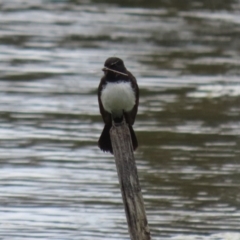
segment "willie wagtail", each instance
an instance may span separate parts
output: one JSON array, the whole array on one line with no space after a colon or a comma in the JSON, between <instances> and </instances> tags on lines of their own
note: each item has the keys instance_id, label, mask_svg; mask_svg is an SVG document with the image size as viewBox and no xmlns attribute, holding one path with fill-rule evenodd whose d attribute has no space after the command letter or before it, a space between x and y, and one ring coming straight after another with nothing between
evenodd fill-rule
<instances>
[{"instance_id":1,"label":"willie wagtail","mask_svg":"<svg viewBox=\"0 0 240 240\"><path fill-rule=\"evenodd\" d=\"M98 142L100 149L104 151L113 153L113 151L109 132L112 126L112 121L116 122L122 122L124 117L130 131L132 142L133 147L134 151L137 148L138 144L136 136L132 127L134 123L138 108L139 100L139 89L135 78L126 68L122 59L114 57L106 59L103 70L104 75L101 79L98 89L98 100L100 112L102 116L103 120L105 124L104 128Z\"/></svg>"}]
</instances>

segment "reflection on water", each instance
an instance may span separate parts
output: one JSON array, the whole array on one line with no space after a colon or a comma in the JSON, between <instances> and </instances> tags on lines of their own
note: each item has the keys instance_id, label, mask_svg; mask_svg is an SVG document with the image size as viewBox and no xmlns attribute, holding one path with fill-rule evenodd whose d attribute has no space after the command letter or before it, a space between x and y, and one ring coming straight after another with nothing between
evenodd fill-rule
<instances>
[{"instance_id":1,"label":"reflection on water","mask_svg":"<svg viewBox=\"0 0 240 240\"><path fill-rule=\"evenodd\" d=\"M102 1L12 1L1 2L0 27L0 205L1 238L6 239L129 239L113 156L99 152L96 143L103 126L100 116L96 96L96 89L102 74L100 69L108 56L118 56L124 59L126 65L137 78L141 92L140 106L135 128L140 144L136 157L150 228L154 239L240 240L240 195L239 191L240 165L240 79L239 43L240 5L239 1L132 1L123 1L113 4Z\"/></svg>"}]
</instances>

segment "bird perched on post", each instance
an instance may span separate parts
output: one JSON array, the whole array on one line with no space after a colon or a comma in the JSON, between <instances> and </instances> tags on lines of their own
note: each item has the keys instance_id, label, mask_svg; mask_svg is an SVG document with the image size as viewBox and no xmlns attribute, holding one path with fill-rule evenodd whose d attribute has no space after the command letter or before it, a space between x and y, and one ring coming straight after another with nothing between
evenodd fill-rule
<instances>
[{"instance_id":1,"label":"bird perched on post","mask_svg":"<svg viewBox=\"0 0 240 240\"><path fill-rule=\"evenodd\" d=\"M112 146L110 138L110 130L112 126L112 120L116 123L122 122L124 118L129 128L131 136L134 151L137 148L138 144L136 136L132 127L134 123L138 108L139 100L139 89L135 78L126 68L122 59L115 57L111 57L106 60L103 69L104 75L101 79L98 89L98 100L100 112L102 116L103 120L105 124L104 128L98 142L98 146L102 151L114 153L113 152Z\"/></svg>"}]
</instances>

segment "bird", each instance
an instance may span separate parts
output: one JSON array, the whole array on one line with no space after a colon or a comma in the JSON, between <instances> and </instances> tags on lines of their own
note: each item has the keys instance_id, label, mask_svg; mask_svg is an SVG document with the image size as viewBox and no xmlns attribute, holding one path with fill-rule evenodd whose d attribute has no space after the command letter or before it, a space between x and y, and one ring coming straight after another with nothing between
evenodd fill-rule
<instances>
[{"instance_id":1,"label":"bird","mask_svg":"<svg viewBox=\"0 0 240 240\"><path fill-rule=\"evenodd\" d=\"M105 125L102 132L98 142L98 145L101 150L105 152L109 152L113 154L113 150L110 137L110 131L113 122L115 123L119 123L125 120L129 128L131 136L133 149L134 151L138 146L138 142L134 131L132 125L134 124L136 116L138 110L139 100L139 90L136 78L132 74L131 72L127 70L122 59L115 57L110 57L105 61L103 69L104 75L101 79L98 88L98 97L99 109L102 116L103 121Z\"/></svg>"}]
</instances>

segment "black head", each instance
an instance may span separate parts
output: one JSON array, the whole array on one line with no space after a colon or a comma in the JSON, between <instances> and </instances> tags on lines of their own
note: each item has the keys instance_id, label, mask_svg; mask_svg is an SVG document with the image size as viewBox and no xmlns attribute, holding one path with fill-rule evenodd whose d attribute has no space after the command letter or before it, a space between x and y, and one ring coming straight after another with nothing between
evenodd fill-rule
<instances>
[{"instance_id":1,"label":"black head","mask_svg":"<svg viewBox=\"0 0 240 240\"><path fill-rule=\"evenodd\" d=\"M109 74L114 75L112 74L116 75L117 73L118 72L120 73L127 74L127 69L125 68L123 60L119 58L115 57L110 57L112 58L109 58L105 61L103 70L105 74ZM117 71L117 72L113 72L116 71ZM111 71L112 70L114 71Z\"/></svg>"}]
</instances>

